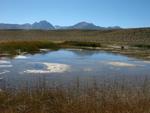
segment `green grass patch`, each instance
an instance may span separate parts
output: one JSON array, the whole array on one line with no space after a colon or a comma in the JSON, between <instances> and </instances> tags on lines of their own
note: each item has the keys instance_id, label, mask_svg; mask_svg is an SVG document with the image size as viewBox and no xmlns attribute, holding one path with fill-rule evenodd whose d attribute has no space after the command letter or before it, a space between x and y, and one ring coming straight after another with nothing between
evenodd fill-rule
<instances>
[{"instance_id":1,"label":"green grass patch","mask_svg":"<svg viewBox=\"0 0 150 113\"><path fill-rule=\"evenodd\" d=\"M64 45L70 45L75 46L88 47L101 47L101 44L100 43L92 42L85 42L71 41L68 41L64 42Z\"/></svg>"},{"instance_id":2,"label":"green grass patch","mask_svg":"<svg viewBox=\"0 0 150 113\"><path fill-rule=\"evenodd\" d=\"M142 48L146 49L150 49L150 45L140 44L136 44L138 45L134 45L134 47Z\"/></svg>"},{"instance_id":3,"label":"green grass patch","mask_svg":"<svg viewBox=\"0 0 150 113\"><path fill-rule=\"evenodd\" d=\"M55 50L60 48L63 47L61 48L68 46L86 47L101 47L101 44L100 43L90 42L83 42L71 41L67 41L58 43L49 41L8 41L4 42L1 42L0 45L0 50L1 54L3 52L7 52L12 54L16 54L19 52L17 51L23 52L27 52L31 53L39 51L39 49L51 49Z\"/></svg>"},{"instance_id":4,"label":"green grass patch","mask_svg":"<svg viewBox=\"0 0 150 113\"><path fill-rule=\"evenodd\" d=\"M6 52L17 53L18 50L22 52L35 52L40 50L38 49L44 49L42 48L46 49L44 48L49 49L57 49L59 48L57 44L47 41L13 41L9 42L1 42L0 45L0 52Z\"/></svg>"}]
</instances>

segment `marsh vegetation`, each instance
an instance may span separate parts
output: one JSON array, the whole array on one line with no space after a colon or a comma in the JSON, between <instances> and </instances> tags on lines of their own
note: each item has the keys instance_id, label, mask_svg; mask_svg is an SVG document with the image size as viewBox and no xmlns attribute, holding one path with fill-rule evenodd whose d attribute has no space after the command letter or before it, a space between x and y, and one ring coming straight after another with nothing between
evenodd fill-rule
<instances>
[{"instance_id":1,"label":"marsh vegetation","mask_svg":"<svg viewBox=\"0 0 150 113\"><path fill-rule=\"evenodd\" d=\"M78 77L74 82L70 83L66 86L64 86L60 84L56 84L50 87L47 87L47 85L44 79L42 79L36 84L34 88L31 88L27 86L19 90L13 89L7 89L7 87L3 87L5 88L0 92L0 112L3 113L149 113L150 109L150 97L149 92L150 94L150 88L149 84L150 80L148 77L142 77L142 79L137 77L134 78L128 77L133 80L129 80L125 77L117 77L109 79L104 79L100 81L98 81L94 78L89 81L84 81Z\"/></svg>"}]
</instances>

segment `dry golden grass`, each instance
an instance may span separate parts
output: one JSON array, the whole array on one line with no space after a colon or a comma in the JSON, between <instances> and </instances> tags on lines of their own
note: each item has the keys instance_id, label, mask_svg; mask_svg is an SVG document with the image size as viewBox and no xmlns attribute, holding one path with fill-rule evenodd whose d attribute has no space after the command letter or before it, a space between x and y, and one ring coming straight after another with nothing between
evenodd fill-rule
<instances>
[{"instance_id":1,"label":"dry golden grass","mask_svg":"<svg viewBox=\"0 0 150 113\"><path fill-rule=\"evenodd\" d=\"M93 81L93 85L87 86L81 86L80 79L77 79L77 82L73 85L75 86L68 87L70 86L66 87L61 86L53 88L48 88L44 87L45 85L41 86L43 87L38 87L34 89L25 88L18 91L10 90L5 89L4 91L0 92L0 112L3 113L150 113L150 94L149 81L146 77L146 79L142 81L141 85L135 85L136 83L134 85L124 81L105 81L99 85L96 81Z\"/></svg>"},{"instance_id":2,"label":"dry golden grass","mask_svg":"<svg viewBox=\"0 0 150 113\"><path fill-rule=\"evenodd\" d=\"M149 44L150 42L150 29L148 28L142 28L140 29L130 29L112 30L103 30L105 31L99 30L54 30L50 31L34 30L0 30L0 41L7 41L11 40L24 41L40 40L58 41L70 41L89 42L95 42L103 44L120 44L124 45L144 44Z\"/></svg>"}]
</instances>

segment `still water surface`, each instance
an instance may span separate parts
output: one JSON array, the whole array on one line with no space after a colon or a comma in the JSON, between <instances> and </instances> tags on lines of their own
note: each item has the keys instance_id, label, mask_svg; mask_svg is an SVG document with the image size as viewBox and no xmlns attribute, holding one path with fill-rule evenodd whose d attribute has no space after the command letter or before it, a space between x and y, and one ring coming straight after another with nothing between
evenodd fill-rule
<instances>
[{"instance_id":1,"label":"still water surface","mask_svg":"<svg viewBox=\"0 0 150 113\"><path fill-rule=\"evenodd\" d=\"M17 56L11 59L10 58L2 57L0 59L0 83L2 88L2 84L7 83L7 85L13 87L17 87L27 83L30 84L34 83L42 77L50 84L55 82L62 83L67 83L71 81L77 77L77 76L83 78L94 77L101 78L109 76L149 76L150 70L150 61L140 60L141 59L132 58L118 54L109 53L102 51L95 51L76 49L60 49L62 50L55 51L51 51L44 53L33 54L35 55L28 54L23 56Z\"/></svg>"}]
</instances>

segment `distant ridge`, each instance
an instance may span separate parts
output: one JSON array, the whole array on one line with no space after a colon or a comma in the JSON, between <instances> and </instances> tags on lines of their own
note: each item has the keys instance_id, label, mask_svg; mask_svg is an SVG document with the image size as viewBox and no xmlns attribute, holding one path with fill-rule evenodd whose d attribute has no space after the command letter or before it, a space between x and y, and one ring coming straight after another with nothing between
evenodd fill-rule
<instances>
[{"instance_id":1,"label":"distant ridge","mask_svg":"<svg viewBox=\"0 0 150 113\"><path fill-rule=\"evenodd\" d=\"M48 22L44 20L45 21L36 22L32 24L32 29L43 29L47 30L51 29L55 29L55 27L51 24Z\"/></svg>"},{"instance_id":2,"label":"distant ridge","mask_svg":"<svg viewBox=\"0 0 150 113\"><path fill-rule=\"evenodd\" d=\"M122 28L118 26L108 27L104 27L96 26L95 24L86 22L80 22L74 25L70 26L62 26L56 25L58 26L53 26L52 24L45 20L43 20L39 22L35 22L32 24L27 23L25 24L14 24L4 23L0 23L0 29L28 29L26 30L30 29L34 29L45 30L54 30L69 29L77 29L82 30L80 29L85 30L101 30L116 29L120 29Z\"/></svg>"},{"instance_id":3,"label":"distant ridge","mask_svg":"<svg viewBox=\"0 0 150 113\"><path fill-rule=\"evenodd\" d=\"M79 23L78 23L72 26L73 29L101 29L101 27L97 26L92 23L85 22L81 22Z\"/></svg>"},{"instance_id":4,"label":"distant ridge","mask_svg":"<svg viewBox=\"0 0 150 113\"><path fill-rule=\"evenodd\" d=\"M8 24L0 23L0 29L32 29L47 30L54 30L55 28L53 25L48 22L44 20L43 21L32 23L34 24L25 23L27 24Z\"/></svg>"},{"instance_id":5,"label":"distant ridge","mask_svg":"<svg viewBox=\"0 0 150 113\"><path fill-rule=\"evenodd\" d=\"M98 26L92 23L84 22L80 22L76 24L71 26L55 26L55 29L73 29L86 30L103 30L116 29L121 29L121 27L117 26L108 27L104 27Z\"/></svg>"}]
</instances>

